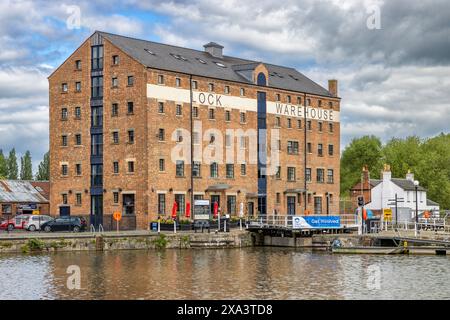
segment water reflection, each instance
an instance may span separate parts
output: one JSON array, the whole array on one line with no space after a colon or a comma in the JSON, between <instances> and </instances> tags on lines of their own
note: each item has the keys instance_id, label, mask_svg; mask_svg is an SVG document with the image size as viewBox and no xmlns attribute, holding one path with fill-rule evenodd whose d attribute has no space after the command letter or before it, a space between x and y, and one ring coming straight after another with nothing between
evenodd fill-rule
<instances>
[{"instance_id":1,"label":"water reflection","mask_svg":"<svg viewBox=\"0 0 450 320\"><path fill-rule=\"evenodd\" d=\"M120 251L99 253L93 252L80 252L30 256L14 255L0 257L0 275L4 280L0 281L0 299L168 299L423 299L450 299L450 258L443 256L382 256L360 255L337 255L296 251L291 249L269 248L247 248L243 249L217 250ZM81 270L81 290L69 290L66 285L68 275L66 271L69 265L78 265ZM378 287L371 286L371 270L378 270Z\"/></svg>"}]
</instances>

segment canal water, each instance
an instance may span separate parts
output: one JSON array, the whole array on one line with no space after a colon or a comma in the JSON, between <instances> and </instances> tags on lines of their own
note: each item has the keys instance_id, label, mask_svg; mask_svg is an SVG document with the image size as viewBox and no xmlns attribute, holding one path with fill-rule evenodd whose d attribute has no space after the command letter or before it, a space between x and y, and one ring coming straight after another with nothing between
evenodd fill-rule
<instances>
[{"instance_id":1,"label":"canal water","mask_svg":"<svg viewBox=\"0 0 450 320\"><path fill-rule=\"evenodd\" d=\"M7 299L450 299L450 258L446 256L370 255L335 255L327 253L315 253L279 248L246 248L242 249L139 251L91 252L74 252L30 255L0 255L0 300ZM67 282L77 275L80 270L80 289L68 289ZM76 281L69 281L69 286L73 288Z\"/></svg>"}]
</instances>

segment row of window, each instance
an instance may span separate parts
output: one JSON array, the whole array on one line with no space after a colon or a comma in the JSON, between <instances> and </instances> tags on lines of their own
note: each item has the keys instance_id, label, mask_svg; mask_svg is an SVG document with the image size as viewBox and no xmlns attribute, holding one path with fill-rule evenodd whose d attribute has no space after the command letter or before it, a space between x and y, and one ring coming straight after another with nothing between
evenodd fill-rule
<instances>
[{"instance_id":1,"label":"row of window","mask_svg":"<svg viewBox=\"0 0 450 320\"><path fill-rule=\"evenodd\" d=\"M103 173L103 164L92 164L91 167L91 186L97 186L101 185ZM135 173L135 162L131 160L126 161L127 165L127 173ZM69 174L68 168L68 164L61 164L61 176L68 176ZM76 163L75 166L75 176L82 176L82 167L80 163ZM119 165L119 161L113 161L113 173L118 175L120 169Z\"/></svg>"},{"instance_id":2,"label":"row of window","mask_svg":"<svg viewBox=\"0 0 450 320\"><path fill-rule=\"evenodd\" d=\"M274 127L279 128L281 128L281 117L277 116L274 121ZM321 121L317 121L317 128L319 132L323 132L324 130L323 125L325 124ZM286 127L289 128L293 128L293 122L291 118L287 118L286 121ZM334 130L334 125L332 122L328 122L328 132L333 134ZM307 119L306 124L306 129L310 131L312 131L312 121ZM296 128L298 129L302 129L302 120L297 118L296 123Z\"/></svg>"},{"instance_id":3,"label":"row of window","mask_svg":"<svg viewBox=\"0 0 450 320\"><path fill-rule=\"evenodd\" d=\"M69 89L68 83L62 83L61 88L62 93L67 93ZM75 92L81 92L81 83L80 81L76 81L75 84Z\"/></svg>"},{"instance_id":4,"label":"row of window","mask_svg":"<svg viewBox=\"0 0 450 320\"><path fill-rule=\"evenodd\" d=\"M102 120L103 112L101 107L96 107L98 108L93 108L92 113L93 126L97 126L102 125ZM127 115L134 115L134 102L128 101L126 104L126 111ZM111 117L115 117L119 116L119 103L113 103L111 109ZM68 120L69 116L69 110L66 106L61 109L61 120ZM77 120L81 119L81 107L78 106L74 108L74 115Z\"/></svg>"}]
</instances>

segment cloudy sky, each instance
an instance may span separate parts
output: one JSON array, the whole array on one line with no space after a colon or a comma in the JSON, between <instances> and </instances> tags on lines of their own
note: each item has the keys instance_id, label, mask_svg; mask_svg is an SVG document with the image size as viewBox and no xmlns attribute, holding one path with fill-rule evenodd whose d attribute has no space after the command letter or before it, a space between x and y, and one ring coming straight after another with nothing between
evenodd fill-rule
<instances>
[{"instance_id":1,"label":"cloudy sky","mask_svg":"<svg viewBox=\"0 0 450 320\"><path fill-rule=\"evenodd\" d=\"M354 137L369 134L380 136L385 141L394 136L417 135L427 137L450 131L450 1L446 0L282 0L200 0L178 1L109 0L91 1L15 1L1 0L0 5L0 148L7 152L14 146L20 155L28 149L32 152L35 168L48 148L48 75L95 30L99 30L198 49L207 42L214 41L225 45L224 54L295 67L326 88L328 79L335 78L339 80L339 94L342 98L342 147Z\"/></svg>"}]
</instances>

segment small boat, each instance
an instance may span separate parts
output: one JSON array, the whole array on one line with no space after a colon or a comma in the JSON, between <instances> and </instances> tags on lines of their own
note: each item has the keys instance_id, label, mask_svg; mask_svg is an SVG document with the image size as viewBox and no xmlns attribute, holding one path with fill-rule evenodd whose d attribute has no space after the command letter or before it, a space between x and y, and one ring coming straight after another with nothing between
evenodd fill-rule
<instances>
[{"instance_id":1,"label":"small boat","mask_svg":"<svg viewBox=\"0 0 450 320\"><path fill-rule=\"evenodd\" d=\"M332 253L360 254L406 254L410 251L406 248L402 247L378 247L361 246L357 246L353 247L331 247Z\"/></svg>"}]
</instances>

